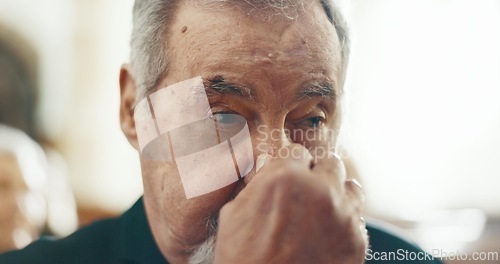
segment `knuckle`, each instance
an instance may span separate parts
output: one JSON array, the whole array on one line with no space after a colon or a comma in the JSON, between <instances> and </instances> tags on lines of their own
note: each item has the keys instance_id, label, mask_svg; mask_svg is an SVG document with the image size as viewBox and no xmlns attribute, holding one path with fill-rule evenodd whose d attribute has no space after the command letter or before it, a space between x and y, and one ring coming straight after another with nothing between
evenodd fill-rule
<instances>
[{"instance_id":1,"label":"knuckle","mask_svg":"<svg viewBox=\"0 0 500 264\"><path fill-rule=\"evenodd\" d=\"M270 186L278 188L289 187L299 182L301 174L291 166L282 166L278 168L277 168L275 172L272 176L268 177L268 181Z\"/></svg>"},{"instance_id":2,"label":"knuckle","mask_svg":"<svg viewBox=\"0 0 500 264\"><path fill-rule=\"evenodd\" d=\"M349 219L346 223L345 230L350 230L347 234L349 238L349 242L353 245L353 248L358 250L362 248L364 249L365 243L364 235L363 234L360 229L359 217L354 217L354 216L349 218Z\"/></svg>"},{"instance_id":3,"label":"knuckle","mask_svg":"<svg viewBox=\"0 0 500 264\"><path fill-rule=\"evenodd\" d=\"M332 200L331 196L324 194L322 195L317 195L317 197L315 197L314 205L316 210L323 213L323 214L327 215L336 222L335 218L334 218L340 210L339 206Z\"/></svg>"},{"instance_id":4,"label":"knuckle","mask_svg":"<svg viewBox=\"0 0 500 264\"><path fill-rule=\"evenodd\" d=\"M363 188L359 181L358 180L354 178L351 178L346 180L346 185L349 185L350 188L357 191L362 193L363 192Z\"/></svg>"},{"instance_id":5,"label":"knuckle","mask_svg":"<svg viewBox=\"0 0 500 264\"><path fill-rule=\"evenodd\" d=\"M298 171L288 168L281 168L276 171L274 175L270 176L264 188L266 193L271 193L275 196L277 195L293 201L311 202L316 206L323 207L332 204L332 198L328 187L321 181L309 175L305 175Z\"/></svg>"},{"instance_id":6,"label":"knuckle","mask_svg":"<svg viewBox=\"0 0 500 264\"><path fill-rule=\"evenodd\" d=\"M364 202L364 196L365 196L363 187L361 185L356 179L350 179L345 181L345 188L349 198L352 200L357 201L357 203L363 204Z\"/></svg>"}]
</instances>

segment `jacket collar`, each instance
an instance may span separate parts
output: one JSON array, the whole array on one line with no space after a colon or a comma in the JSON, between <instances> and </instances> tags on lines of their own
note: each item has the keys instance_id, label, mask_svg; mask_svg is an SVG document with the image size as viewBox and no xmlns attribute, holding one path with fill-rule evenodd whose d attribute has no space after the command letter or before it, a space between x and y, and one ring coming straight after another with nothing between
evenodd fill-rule
<instances>
[{"instance_id":1,"label":"jacket collar","mask_svg":"<svg viewBox=\"0 0 500 264\"><path fill-rule=\"evenodd\" d=\"M121 260L134 263L155 264L161 264L168 263L157 247L147 220L142 197L126 212L122 215L120 223L121 226L117 229L121 233L117 234L119 246L120 248L118 252L120 261Z\"/></svg>"}]
</instances>

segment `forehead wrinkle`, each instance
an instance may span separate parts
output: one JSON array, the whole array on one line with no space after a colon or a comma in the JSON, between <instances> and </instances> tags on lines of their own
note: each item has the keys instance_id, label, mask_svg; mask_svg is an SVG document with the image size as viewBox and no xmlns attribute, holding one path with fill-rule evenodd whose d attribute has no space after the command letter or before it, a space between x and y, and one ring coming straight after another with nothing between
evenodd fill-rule
<instances>
[{"instance_id":1,"label":"forehead wrinkle","mask_svg":"<svg viewBox=\"0 0 500 264\"><path fill-rule=\"evenodd\" d=\"M310 10L289 23L279 23L272 27L276 30L271 33L261 34L260 24L267 24L260 21L246 30L239 30L249 23L249 17L243 16L236 21L234 16L237 12L225 17L220 17L219 22L210 20L206 23L190 24L192 16L186 17L189 23L178 24L179 31L182 25L187 25L189 29L185 35L178 34L174 46L176 58L180 60L171 72L182 72L177 79L188 78L195 76L212 76L218 72L228 72L231 76L235 75L237 80L241 80L240 72L250 73L254 76L260 73L261 81L257 83L261 86L264 79L270 82L265 87L277 91L277 96L281 96L281 88L296 86L301 78L292 83L289 77L283 76L303 76L307 72L321 72L326 77L336 82L339 68L335 30L327 26L323 27L320 19L305 19L313 17L317 10ZM319 95L331 97L332 93L328 93L324 86L317 85L302 94L308 96ZM210 87L205 84L205 94L210 95L220 94ZM231 22L214 33L214 27L220 27L223 22ZM253 98L260 89L252 89L250 94ZM242 94L233 88L233 92L224 94L236 95ZM203 13L210 10L193 9L197 12ZM215 88L225 88L222 90L230 91L229 86ZM292 92L291 96L295 97L296 92ZM304 65L304 60L311 63ZM220 13L213 14L219 18ZM263 91L263 96L268 93ZM324 65L330 65L327 69Z\"/></svg>"},{"instance_id":2,"label":"forehead wrinkle","mask_svg":"<svg viewBox=\"0 0 500 264\"><path fill-rule=\"evenodd\" d=\"M240 31L219 31L219 36L213 39L213 27L217 27L218 23L211 23L194 26L188 25L189 30L186 35L182 35L178 38L178 42L174 46L179 48L179 54L189 54L196 50L205 51L208 47L211 51L206 55L216 55L216 57L230 53L239 55L252 57L257 62L270 63L273 61L281 61L283 57L291 54L301 56L305 56L309 59L318 59L327 60L326 56L317 56L321 53L326 53L316 45L318 34L325 37L326 30L320 30L311 36L310 28L305 27L301 22L307 17L315 17L311 13L318 13L310 10L311 14L305 12L300 16L292 21L280 22L274 27L274 34L258 35L252 30L242 35ZM190 66L202 66L195 63L196 58L188 55L184 55L189 57L188 61L191 61ZM247 23L250 18L243 15L240 23ZM317 27L321 25L317 19L312 19L312 23ZM268 24L272 21L257 21L257 24ZM185 64L182 70L195 70ZM222 20L229 22L233 17L223 17ZM210 10L202 10L195 8L197 12L210 12ZM297 38L302 39L297 43L289 40ZM230 25L238 27L239 23L230 23ZM330 51L330 46L326 48Z\"/></svg>"}]
</instances>

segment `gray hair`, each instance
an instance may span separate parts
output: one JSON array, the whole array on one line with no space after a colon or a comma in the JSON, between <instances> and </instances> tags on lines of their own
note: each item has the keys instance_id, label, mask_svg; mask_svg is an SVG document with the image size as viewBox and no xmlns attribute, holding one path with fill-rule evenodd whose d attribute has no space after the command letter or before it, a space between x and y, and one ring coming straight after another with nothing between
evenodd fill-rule
<instances>
[{"instance_id":1,"label":"gray hair","mask_svg":"<svg viewBox=\"0 0 500 264\"><path fill-rule=\"evenodd\" d=\"M169 64L167 45L167 40L168 34L178 1L174 0L136 0L133 9L133 28L131 42L131 64L132 72L135 78L138 91L137 96L138 99L142 98L154 91L155 88L165 76L167 72ZM348 33L345 20L337 6L335 5L334 0L320 0L324 10L329 20L335 28L341 45L341 50L343 69L342 67L343 80L345 77L347 68L349 52L349 42ZM302 0L203 0L207 3L222 3L237 2L247 4L254 7L260 7L276 9L283 11L288 7L293 7L302 4Z\"/></svg>"}]
</instances>

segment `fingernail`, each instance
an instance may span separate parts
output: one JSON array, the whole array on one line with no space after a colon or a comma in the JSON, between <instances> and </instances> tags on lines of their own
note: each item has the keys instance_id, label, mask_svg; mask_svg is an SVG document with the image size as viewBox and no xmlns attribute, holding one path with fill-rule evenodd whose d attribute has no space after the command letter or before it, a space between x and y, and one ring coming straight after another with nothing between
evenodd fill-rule
<instances>
[{"instance_id":1,"label":"fingernail","mask_svg":"<svg viewBox=\"0 0 500 264\"><path fill-rule=\"evenodd\" d=\"M339 155L335 152L333 151L329 151L328 154L329 154L329 158L337 158L338 160L342 160L340 156L341 155Z\"/></svg>"},{"instance_id":2,"label":"fingernail","mask_svg":"<svg viewBox=\"0 0 500 264\"><path fill-rule=\"evenodd\" d=\"M351 179L350 179L359 189L363 190L363 188L361 184L357 179L353 178Z\"/></svg>"}]
</instances>

